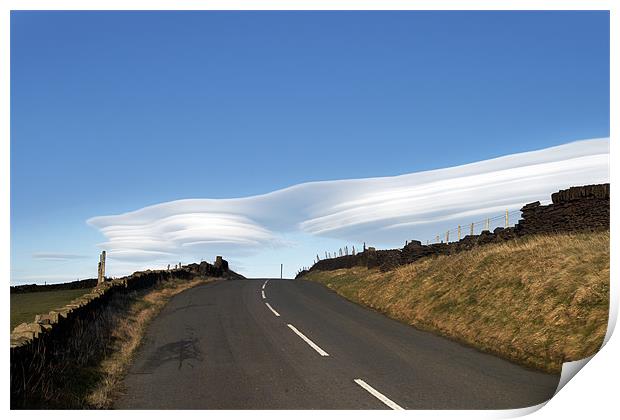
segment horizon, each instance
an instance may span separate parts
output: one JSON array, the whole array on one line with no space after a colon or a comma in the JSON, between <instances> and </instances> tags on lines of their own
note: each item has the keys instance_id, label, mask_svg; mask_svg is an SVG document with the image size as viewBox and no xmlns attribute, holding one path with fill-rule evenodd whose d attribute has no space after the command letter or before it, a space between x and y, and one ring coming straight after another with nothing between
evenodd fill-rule
<instances>
[{"instance_id":1,"label":"horizon","mask_svg":"<svg viewBox=\"0 0 620 420\"><path fill-rule=\"evenodd\" d=\"M521 198L549 197L560 187L609 181L609 12L33 12L11 11L11 285L62 282L95 277L97 255L103 248L109 252L109 275L125 275L144 267L157 268L195 258L211 261L221 254L236 272L257 277L279 276L279 265L284 262L286 278L323 251L367 242L380 247L402 246L405 240L420 239L492 213L483 209L515 208ZM430 170L439 173L510 156L513 167L503 167L509 183L545 178L525 193L502 184L476 190L484 200L458 198L457 180L464 183L470 173L442 180L453 187L430 209L430 196L417 192ZM552 148L570 152L539 154L541 172L529 178L524 173L533 169L519 154ZM143 220L129 217L149 207L161 212ZM201 200L200 208L187 210L179 200ZM486 182L492 184L500 168L488 168ZM137 228L147 220L155 225L154 230ZM410 176L410 184L400 184L393 178ZM390 183L390 195L375 182ZM163 217L174 217L172 224L162 223ZM270 197L289 194L288 200ZM398 199L409 204L399 208Z\"/></svg>"},{"instance_id":2,"label":"horizon","mask_svg":"<svg viewBox=\"0 0 620 420\"><path fill-rule=\"evenodd\" d=\"M185 203L194 204L203 202L210 203L268 198L275 195L293 192L298 189L316 188L320 190L324 187L340 183L348 184L357 182L367 184L377 181L398 181L404 178L406 185L411 185L411 178L416 176L424 178L429 175L440 175L430 180L432 184L445 179L444 172L474 169L473 176L480 175L491 177L503 172L519 171L525 168L538 168L539 172L535 173L531 178L546 181L540 188L528 188L527 194L518 197L530 197L519 201L511 200L510 204L505 204L507 196L515 194L513 190L508 195L499 188L491 189L484 185L480 186L475 183L467 186L468 190L476 188L492 195L487 200L504 203L499 207L477 206L472 202L458 202L458 206L469 206L473 209L464 216L455 210L450 211L437 221L429 224L423 232L435 232L439 234L446 232L439 227L447 227L451 232L458 225L463 227L464 232L472 221L476 220L477 226L486 218L495 216L503 220L491 223L491 229L503 226L504 209L510 212L510 225L514 225L519 218L515 213L523 206L530 202L539 201L544 204L551 203L551 193L574 186L585 185L571 180L576 179L588 180L587 184L608 183L609 138L577 141L545 149L498 157L483 161L467 163L459 166L385 177L376 177L340 180L315 181L288 186L281 189L254 196L225 199L184 199L161 203L130 211L126 213L107 216L98 216L87 219L86 224L99 229L105 235L106 224L117 229L128 222L126 221L116 224L107 221L122 218L130 219L145 212L156 212L159 207L181 207ZM130 263L134 268L129 270L117 261L123 261L124 257L107 251L113 274L108 277L120 277L148 269L164 269L169 263L172 267L177 262L167 256L165 261L152 256L144 263ZM32 257L50 261L66 261L86 259L86 255L77 255L57 253L40 253ZM349 242L337 248L342 241L324 238L331 241L334 246L328 250L335 258L335 252L347 245L362 249L363 245L376 246L375 242L366 244L365 241ZM323 259L322 249L317 253L312 254L313 249L306 248L295 257L307 260L318 254ZM251 274L235 268L234 264L243 267L240 263L223 255L231 264L231 269L249 277L260 278L265 276ZM215 247L212 258L194 258L184 262L183 265L205 261L212 263L219 251ZM396 244L400 240L401 244L412 239L424 242L424 238L406 238L400 229L396 234L397 238L390 243ZM288 244L275 244L274 250L281 252ZM568 171L578 171L578 177L566 177ZM508 183L518 182L522 183L524 179L511 177ZM128 225L132 236L136 234L135 225ZM392 227L383 221L379 229L388 229ZM154 220L168 220L171 216L161 215ZM66 282L62 280L57 282L47 280L44 284L56 284ZM416 219L416 222L402 223L403 225L425 223ZM249 257L261 257L261 252L257 251ZM554 151L555 160L548 158L550 151ZM380 192L384 194L392 189L383 187ZM450 190L447 195L451 196L459 191ZM549 174L549 168L559 164L561 168L553 168ZM75 280L82 280L96 277L80 277ZM13 286L34 284L24 282ZM505 168L516 163L521 166ZM488 172L488 167L494 168L494 172ZM345 192L337 189L338 196ZM577 161L586 159L585 165ZM261 265L254 261L251 266ZM426 240L434 241L427 235ZM310 268L311 262L304 266ZM292 278L294 274L283 277ZM287 267L287 274L292 270ZM304 239L309 242L312 237ZM561 156L566 159L556 159ZM399 202L404 197L398 197ZM203 210L207 215L209 210ZM124 267L118 271L118 266ZM180 214L186 213L181 209ZM300 244L293 244L295 248ZM476 232L482 229L477 227ZM386 221L391 219L386 216ZM98 224L104 225L98 228ZM309 193L305 190L304 195ZM448 178L450 182L454 179Z\"/></svg>"}]
</instances>

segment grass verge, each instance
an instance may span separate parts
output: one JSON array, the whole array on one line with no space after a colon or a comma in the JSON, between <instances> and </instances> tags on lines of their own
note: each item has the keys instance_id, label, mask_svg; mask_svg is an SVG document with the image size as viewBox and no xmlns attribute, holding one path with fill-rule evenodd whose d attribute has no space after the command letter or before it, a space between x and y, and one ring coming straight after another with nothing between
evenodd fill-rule
<instances>
[{"instance_id":1,"label":"grass verge","mask_svg":"<svg viewBox=\"0 0 620 420\"><path fill-rule=\"evenodd\" d=\"M87 394L85 400L87 406L93 408L111 408L115 393L119 391L119 387L126 371L129 366L136 351L141 342L148 323L157 315L170 299L173 296L183 291L201 284L207 284L209 280L196 279L191 281L170 281L164 285L148 292L130 304L123 317L117 320L110 345L110 352L99 364L98 369L100 373L100 378Z\"/></svg>"},{"instance_id":2,"label":"grass verge","mask_svg":"<svg viewBox=\"0 0 620 420\"><path fill-rule=\"evenodd\" d=\"M490 245L453 255L427 258L385 273L360 267L330 271L312 271L303 278L322 283L350 300L370 307L417 328L437 333L527 366L558 374L564 361L578 360L596 353L602 344L607 328L609 300L609 272L610 268L609 231L593 233L548 235L528 237L499 244Z\"/></svg>"}]
</instances>

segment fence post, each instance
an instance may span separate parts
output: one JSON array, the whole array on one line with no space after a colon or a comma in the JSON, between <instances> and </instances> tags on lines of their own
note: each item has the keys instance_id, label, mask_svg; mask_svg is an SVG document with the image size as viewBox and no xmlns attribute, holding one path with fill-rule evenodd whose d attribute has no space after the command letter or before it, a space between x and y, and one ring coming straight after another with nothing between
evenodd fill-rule
<instances>
[{"instance_id":1,"label":"fence post","mask_svg":"<svg viewBox=\"0 0 620 420\"><path fill-rule=\"evenodd\" d=\"M505 228L507 228L509 223L509 214L508 209L506 209L505 214Z\"/></svg>"},{"instance_id":2,"label":"fence post","mask_svg":"<svg viewBox=\"0 0 620 420\"><path fill-rule=\"evenodd\" d=\"M450 242L449 241L449 231L447 231L446 234L446 243Z\"/></svg>"},{"instance_id":3,"label":"fence post","mask_svg":"<svg viewBox=\"0 0 620 420\"><path fill-rule=\"evenodd\" d=\"M471 223L470 228L470 235L473 236L474 234L474 223Z\"/></svg>"},{"instance_id":4,"label":"fence post","mask_svg":"<svg viewBox=\"0 0 620 420\"><path fill-rule=\"evenodd\" d=\"M462 226L458 225L458 234L457 232L458 241L460 241L461 237L461 227Z\"/></svg>"},{"instance_id":5,"label":"fence post","mask_svg":"<svg viewBox=\"0 0 620 420\"><path fill-rule=\"evenodd\" d=\"M489 231L490 229L490 220L488 217L486 220L486 228L485 230Z\"/></svg>"}]
</instances>

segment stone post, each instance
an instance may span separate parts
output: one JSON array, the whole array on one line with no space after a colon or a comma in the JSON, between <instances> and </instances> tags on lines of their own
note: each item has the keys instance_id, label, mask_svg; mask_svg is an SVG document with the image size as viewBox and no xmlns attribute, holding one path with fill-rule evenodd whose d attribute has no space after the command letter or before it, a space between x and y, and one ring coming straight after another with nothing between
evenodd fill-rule
<instances>
[{"instance_id":1,"label":"stone post","mask_svg":"<svg viewBox=\"0 0 620 420\"><path fill-rule=\"evenodd\" d=\"M106 251L102 251L100 255L100 257L98 265L98 280L97 284L102 284L105 280L105 269Z\"/></svg>"}]
</instances>

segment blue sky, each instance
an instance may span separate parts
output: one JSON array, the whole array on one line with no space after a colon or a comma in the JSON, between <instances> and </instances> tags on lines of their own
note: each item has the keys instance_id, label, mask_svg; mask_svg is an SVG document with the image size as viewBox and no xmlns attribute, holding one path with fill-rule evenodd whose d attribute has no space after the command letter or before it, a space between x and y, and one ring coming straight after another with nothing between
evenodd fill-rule
<instances>
[{"instance_id":1,"label":"blue sky","mask_svg":"<svg viewBox=\"0 0 620 420\"><path fill-rule=\"evenodd\" d=\"M57 281L95 275L97 253L106 238L96 227L85 222L94 217L121 214L172 200L193 198L228 199L264 194L303 182L389 176L449 167L580 140L609 136L609 16L607 12L13 12L11 16L11 219L12 283ZM287 230L268 253L242 252L231 258L245 267L246 274L266 275L285 258L291 274L301 263L310 264L314 250L332 247L349 239L344 234L332 237ZM125 259L116 272L132 269L132 262ZM395 246L390 239L380 239L379 245Z\"/></svg>"}]
</instances>

